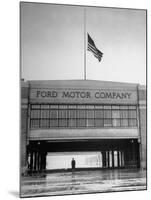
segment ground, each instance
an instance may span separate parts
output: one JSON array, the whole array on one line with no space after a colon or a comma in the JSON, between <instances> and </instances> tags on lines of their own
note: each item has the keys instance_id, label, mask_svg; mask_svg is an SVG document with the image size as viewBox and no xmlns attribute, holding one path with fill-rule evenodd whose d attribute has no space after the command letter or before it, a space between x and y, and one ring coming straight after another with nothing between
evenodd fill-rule
<instances>
[{"instance_id":1,"label":"ground","mask_svg":"<svg viewBox=\"0 0 151 200\"><path fill-rule=\"evenodd\" d=\"M69 194L90 193L103 192L120 191L141 190L145 190L147 186L146 183L146 171L135 169L116 169L114 170L95 170L68 172L62 172L52 173L41 175L25 176L21 178L21 197L37 196L60 195Z\"/></svg>"}]
</instances>

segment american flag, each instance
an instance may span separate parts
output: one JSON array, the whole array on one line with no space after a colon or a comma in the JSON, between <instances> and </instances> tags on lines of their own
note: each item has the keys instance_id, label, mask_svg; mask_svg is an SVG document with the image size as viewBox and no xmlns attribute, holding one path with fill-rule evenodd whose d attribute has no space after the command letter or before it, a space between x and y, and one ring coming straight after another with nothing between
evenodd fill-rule
<instances>
[{"instance_id":1,"label":"american flag","mask_svg":"<svg viewBox=\"0 0 151 200\"><path fill-rule=\"evenodd\" d=\"M92 39L89 34L87 34L88 36L88 45L87 50L92 52L93 54L98 60L100 62L102 58L103 54L101 51L99 51L95 45L94 41Z\"/></svg>"}]
</instances>

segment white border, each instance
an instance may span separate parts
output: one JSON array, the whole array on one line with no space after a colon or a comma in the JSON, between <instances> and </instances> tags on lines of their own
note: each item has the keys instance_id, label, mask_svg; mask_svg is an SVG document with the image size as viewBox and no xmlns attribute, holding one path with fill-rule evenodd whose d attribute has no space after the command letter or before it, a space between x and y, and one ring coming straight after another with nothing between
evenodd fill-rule
<instances>
[{"instance_id":1,"label":"white border","mask_svg":"<svg viewBox=\"0 0 151 200\"><path fill-rule=\"evenodd\" d=\"M0 8L0 60L1 64L0 67L1 71L0 84L0 125L1 123L0 130L0 199L13 199L18 198L19 184L19 0L5 0L1 1ZM67 1L59 0L52 1L48 0L44 1L42 0L38 0L35 2L59 3L68 4L101 6L114 7L135 8L148 9L148 45L150 42L149 36L151 31L150 21L151 17L150 13L151 9L150 0L144 0L140 1L136 0L125 0L127 1L116 0L65 0ZM133 198L139 200L146 199L150 199L149 196L151 192L150 170L148 170L148 191L126 192L107 193L78 195L62 196L51 197L52 200L54 199L58 200L79 199L87 200L96 199L101 199L105 200L109 199L113 200L122 199L122 200L133 199ZM149 145L151 138L150 134L148 129L148 169L150 169L150 149ZM149 63L150 52L148 49L148 74L150 74ZM148 93L150 89L151 90L150 86L149 75L148 77ZM148 101L148 116L150 112L149 100ZM150 98L150 92L147 97ZM43 199L47 197L42 197L39 199Z\"/></svg>"}]
</instances>

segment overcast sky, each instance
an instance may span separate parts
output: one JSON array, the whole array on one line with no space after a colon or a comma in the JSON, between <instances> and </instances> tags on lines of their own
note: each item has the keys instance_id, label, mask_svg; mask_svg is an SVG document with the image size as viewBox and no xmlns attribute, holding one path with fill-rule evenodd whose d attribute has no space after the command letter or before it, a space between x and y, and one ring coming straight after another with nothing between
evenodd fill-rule
<instances>
[{"instance_id":1,"label":"overcast sky","mask_svg":"<svg viewBox=\"0 0 151 200\"><path fill-rule=\"evenodd\" d=\"M21 6L21 77L27 80L39 80L72 79L84 79L84 7L46 4L22 3ZM98 49L104 53L102 61L98 63L98 61L91 52L86 51L86 59L87 79L124 82L131 82L145 84L146 80L146 12L143 10L138 10L116 9L106 8L86 7L86 32L88 32L94 41Z\"/></svg>"}]
</instances>

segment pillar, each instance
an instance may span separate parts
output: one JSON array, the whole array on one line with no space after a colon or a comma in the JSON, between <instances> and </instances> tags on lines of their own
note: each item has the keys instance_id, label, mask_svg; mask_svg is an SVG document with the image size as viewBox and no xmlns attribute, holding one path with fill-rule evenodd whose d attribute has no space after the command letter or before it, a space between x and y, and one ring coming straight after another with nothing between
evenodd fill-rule
<instances>
[{"instance_id":1,"label":"pillar","mask_svg":"<svg viewBox=\"0 0 151 200\"><path fill-rule=\"evenodd\" d=\"M30 171L34 170L33 169L33 152L31 152L30 167Z\"/></svg>"},{"instance_id":2,"label":"pillar","mask_svg":"<svg viewBox=\"0 0 151 200\"><path fill-rule=\"evenodd\" d=\"M109 167L109 151L106 151L106 167L110 168Z\"/></svg>"},{"instance_id":3,"label":"pillar","mask_svg":"<svg viewBox=\"0 0 151 200\"><path fill-rule=\"evenodd\" d=\"M40 151L39 156L39 162L38 160L39 164L39 171L42 172L46 170L46 157L47 153L46 152L42 152L42 154Z\"/></svg>"},{"instance_id":4,"label":"pillar","mask_svg":"<svg viewBox=\"0 0 151 200\"><path fill-rule=\"evenodd\" d=\"M118 167L120 167L120 154L118 149L117 154L117 159Z\"/></svg>"},{"instance_id":5,"label":"pillar","mask_svg":"<svg viewBox=\"0 0 151 200\"><path fill-rule=\"evenodd\" d=\"M27 159L28 159L27 153L27 149L28 141L27 143L28 135L27 137L28 131L28 124L29 126L28 119L28 109L29 111L28 102L28 98L29 86L27 82L21 81L21 127L20 134L21 132L20 139L20 167L21 175L25 175L28 170L28 163Z\"/></svg>"},{"instance_id":6,"label":"pillar","mask_svg":"<svg viewBox=\"0 0 151 200\"><path fill-rule=\"evenodd\" d=\"M102 151L102 160L103 168L107 167L106 166L106 152L104 151Z\"/></svg>"},{"instance_id":7,"label":"pillar","mask_svg":"<svg viewBox=\"0 0 151 200\"><path fill-rule=\"evenodd\" d=\"M114 150L112 150L112 166L114 169Z\"/></svg>"},{"instance_id":8,"label":"pillar","mask_svg":"<svg viewBox=\"0 0 151 200\"><path fill-rule=\"evenodd\" d=\"M146 92L146 86L142 86L138 85L138 106L139 104L138 111L139 125L140 141L139 140L140 144L140 168L142 169L146 169L147 165L147 144L146 139L147 135L146 122L146 116L147 118L146 111L146 101L147 97Z\"/></svg>"}]
</instances>

